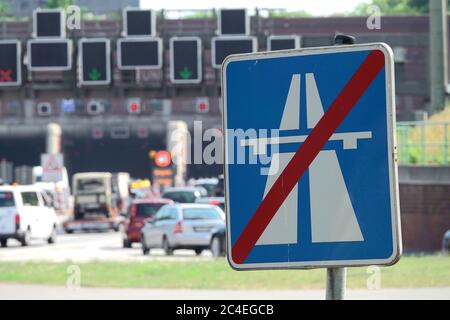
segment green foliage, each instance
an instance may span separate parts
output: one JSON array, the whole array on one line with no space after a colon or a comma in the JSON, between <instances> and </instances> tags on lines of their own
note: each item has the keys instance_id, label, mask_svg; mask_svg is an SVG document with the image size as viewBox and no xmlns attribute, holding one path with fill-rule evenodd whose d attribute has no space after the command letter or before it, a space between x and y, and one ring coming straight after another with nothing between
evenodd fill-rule
<instances>
[{"instance_id":1,"label":"green foliage","mask_svg":"<svg viewBox=\"0 0 450 320\"><path fill-rule=\"evenodd\" d=\"M3 0L1 1L0 2L0 15L3 16L7 15L9 12L9 7L8 3L7 3Z\"/></svg>"},{"instance_id":2,"label":"green foliage","mask_svg":"<svg viewBox=\"0 0 450 320\"><path fill-rule=\"evenodd\" d=\"M412 122L402 123L398 123L397 128L397 139L399 155L399 163L405 164L440 165L450 165L450 105L442 111L431 116L428 121L420 123Z\"/></svg>"},{"instance_id":3,"label":"green foliage","mask_svg":"<svg viewBox=\"0 0 450 320\"><path fill-rule=\"evenodd\" d=\"M145 262L110 262L96 261L78 264L82 272L82 278L81 283L83 287L143 288L192 289L219 289L272 290L295 289L316 289L323 288L325 283L325 269L301 270L286 270L247 272L237 272L231 269L225 259L197 261L164 261L150 258ZM382 284L383 288L419 288L450 287L450 260L448 256L430 255L428 256L405 256L394 266L381 268ZM73 262L60 263L42 262L0 262L0 283L41 284L65 286L67 281L67 269ZM367 288L367 282L369 275L365 267L349 268L348 275L348 288Z\"/></svg>"},{"instance_id":4,"label":"green foliage","mask_svg":"<svg viewBox=\"0 0 450 320\"><path fill-rule=\"evenodd\" d=\"M45 7L53 9L54 8L60 8L64 9L68 7L69 6L74 4L74 1L72 0L47 0Z\"/></svg>"},{"instance_id":5,"label":"green foliage","mask_svg":"<svg viewBox=\"0 0 450 320\"><path fill-rule=\"evenodd\" d=\"M428 0L373 0L368 3L362 3L357 6L351 14L354 15L360 15L364 16L372 13L371 8L373 6L379 7L381 15L413 15L428 14Z\"/></svg>"},{"instance_id":6,"label":"green foliage","mask_svg":"<svg viewBox=\"0 0 450 320\"><path fill-rule=\"evenodd\" d=\"M309 13L303 10L295 11L277 10L274 10L270 11L270 17L281 18L291 18L306 17L310 17L313 16Z\"/></svg>"},{"instance_id":7,"label":"green foliage","mask_svg":"<svg viewBox=\"0 0 450 320\"><path fill-rule=\"evenodd\" d=\"M181 18L185 19L209 19L214 17L213 11L211 10L203 10L201 11L195 11L188 13Z\"/></svg>"}]
</instances>

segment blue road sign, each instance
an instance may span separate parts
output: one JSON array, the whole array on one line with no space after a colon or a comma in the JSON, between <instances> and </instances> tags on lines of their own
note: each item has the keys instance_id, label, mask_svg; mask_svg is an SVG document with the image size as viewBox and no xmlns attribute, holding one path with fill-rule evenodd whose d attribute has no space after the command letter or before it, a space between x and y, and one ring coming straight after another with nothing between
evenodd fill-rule
<instances>
[{"instance_id":1,"label":"blue road sign","mask_svg":"<svg viewBox=\"0 0 450 320\"><path fill-rule=\"evenodd\" d=\"M400 225L395 142L394 137L395 120L393 54L386 44L368 44L285 51L281 52L234 55L225 60L222 73L225 147L225 171L228 247L228 257L232 267L238 269L279 268L298 268L367 265L387 265L395 263L401 255Z\"/></svg>"}]
</instances>

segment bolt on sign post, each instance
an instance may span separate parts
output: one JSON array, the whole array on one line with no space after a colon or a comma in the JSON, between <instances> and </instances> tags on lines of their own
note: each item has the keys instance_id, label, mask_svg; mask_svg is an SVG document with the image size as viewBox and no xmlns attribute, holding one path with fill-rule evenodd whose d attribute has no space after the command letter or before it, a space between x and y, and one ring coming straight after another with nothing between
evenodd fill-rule
<instances>
[{"instance_id":1,"label":"bolt on sign post","mask_svg":"<svg viewBox=\"0 0 450 320\"><path fill-rule=\"evenodd\" d=\"M392 49L384 43L375 43L233 55L224 60L222 70L224 146L225 162L224 171L227 220L227 255L231 267L237 270L308 268L331 268L329 279L336 286L329 298L343 298L339 291L344 286L345 266L392 265L398 261L402 251L400 225L395 138L394 79L394 64Z\"/></svg>"},{"instance_id":2,"label":"bolt on sign post","mask_svg":"<svg viewBox=\"0 0 450 320\"><path fill-rule=\"evenodd\" d=\"M198 37L174 37L170 39L170 79L173 84L199 84L202 80L202 74L201 39Z\"/></svg>"},{"instance_id":3,"label":"bolt on sign post","mask_svg":"<svg viewBox=\"0 0 450 320\"><path fill-rule=\"evenodd\" d=\"M79 52L78 59L78 85L108 85L111 81L110 49L110 43L109 39L98 38L96 39L81 39L78 43Z\"/></svg>"},{"instance_id":4,"label":"bolt on sign post","mask_svg":"<svg viewBox=\"0 0 450 320\"><path fill-rule=\"evenodd\" d=\"M20 86L22 81L21 54L21 46L20 41L12 40L2 40L0 43L0 87L9 86Z\"/></svg>"}]
</instances>

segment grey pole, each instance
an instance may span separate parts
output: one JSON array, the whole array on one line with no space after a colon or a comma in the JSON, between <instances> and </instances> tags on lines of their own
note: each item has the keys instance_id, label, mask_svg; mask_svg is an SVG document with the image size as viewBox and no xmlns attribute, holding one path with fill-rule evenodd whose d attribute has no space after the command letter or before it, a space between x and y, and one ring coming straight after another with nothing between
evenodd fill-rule
<instances>
[{"instance_id":1,"label":"grey pole","mask_svg":"<svg viewBox=\"0 0 450 320\"><path fill-rule=\"evenodd\" d=\"M327 268L326 291L326 300L343 300L345 295L346 285L346 281L347 271L345 267L338 268ZM350 45L355 43L355 38L349 35L337 34L334 39L334 45Z\"/></svg>"},{"instance_id":2,"label":"grey pole","mask_svg":"<svg viewBox=\"0 0 450 320\"><path fill-rule=\"evenodd\" d=\"M46 152L49 154L57 154L61 152L61 138L62 132L61 127L59 124L55 123L49 123L47 127Z\"/></svg>"},{"instance_id":3,"label":"grey pole","mask_svg":"<svg viewBox=\"0 0 450 320\"><path fill-rule=\"evenodd\" d=\"M429 0L430 50L430 92L431 100L429 112L432 113L443 109L445 104L445 97L448 78L447 73L448 72L447 61L447 0Z\"/></svg>"},{"instance_id":4,"label":"grey pole","mask_svg":"<svg viewBox=\"0 0 450 320\"><path fill-rule=\"evenodd\" d=\"M343 267L341 268L327 268L326 293L326 300L343 300L345 296L347 270Z\"/></svg>"}]
</instances>

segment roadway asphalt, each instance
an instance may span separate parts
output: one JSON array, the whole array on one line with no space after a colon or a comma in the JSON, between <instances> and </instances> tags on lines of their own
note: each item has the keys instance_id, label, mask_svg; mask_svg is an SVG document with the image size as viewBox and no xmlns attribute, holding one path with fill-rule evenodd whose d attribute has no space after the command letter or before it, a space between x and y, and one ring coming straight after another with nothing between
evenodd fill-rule
<instances>
[{"instance_id":1,"label":"roadway asphalt","mask_svg":"<svg viewBox=\"0 0 450 320\"><path fill-rule=\"evenodd\" d=\"M76 300L80 299L93 300L99 299L106 300L131 299L134 300L171 300L175 299L184 300L277 300L281 299L286 300L323 300L325 295L324 290L298 290L270 291L240 290L202 290L180 289L176 290L172 289L168 290L156 289L121 289L99 288L72 288L30 285L0 284L0 300L36 299L49 300ZM393 300L425 300L429 299L438 300L450 300L450 288L430 288L428 289L391 289L369 290L347 290L346 299L351 300L378 300L382 299Z\"/></svg>"},{"instance_id":2,"label":"roadway asphalt","mask_svg":"<svg viewBox=\"0 0 450 320\"><path fill-rule=\"evenodd\" d=\"M205 251L198 258L192 250L179 250L171 257L165 256L163 250L152 250L150 256L143 256L140 244L134 244L133 248L129 249L122 248L122 242L120 233L110 231L101 233L85 233L63 234L58 235L57 242L52 245L48 245L45 241L33 240L31 245L27 247L21 247L18 241L13 240L9 240L7 248L0 248L0 261L42 261L59 262L70 261L74 262L103 261L140 261L163 260L180 260L187 259L191 262L193 259L204 260L208 260L212 259L211 255L209 251Z\"/></svg>"}]
</instances>

